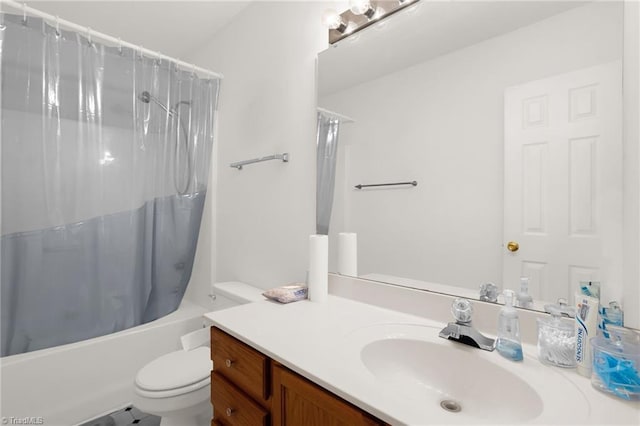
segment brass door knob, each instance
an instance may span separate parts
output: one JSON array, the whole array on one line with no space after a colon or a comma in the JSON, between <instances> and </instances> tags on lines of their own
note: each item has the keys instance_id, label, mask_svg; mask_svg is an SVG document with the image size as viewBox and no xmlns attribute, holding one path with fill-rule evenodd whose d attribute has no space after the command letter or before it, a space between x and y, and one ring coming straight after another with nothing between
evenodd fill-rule
<instances>
[{"instance_id":1,"label":"brass door knob","mask_svg":"<svg viewBox=\"0 0 640 426\"><path fill-rule=\"evenodd\" d=\"M507 244L507 249L511 252L517 252L519 249L519 245L517 242L513 241L509 241Z\"/></svg>"}]
</instances>

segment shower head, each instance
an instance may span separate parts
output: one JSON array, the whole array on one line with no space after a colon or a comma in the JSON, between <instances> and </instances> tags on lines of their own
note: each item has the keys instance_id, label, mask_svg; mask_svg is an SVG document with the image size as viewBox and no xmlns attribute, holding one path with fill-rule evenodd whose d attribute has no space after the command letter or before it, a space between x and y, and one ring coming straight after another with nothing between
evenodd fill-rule
<instances>
[{"instance_id":1,"label":"shower head","mask_svg":"<svg viewBox=\"0 0 640 426\"><path fill-rule=\"evenodd\" d=\"M144 91L139 94L137 98L142 102L148 104L152 101L161 108L167 112L170 116L174 116L174 111L169 109L169 108L155 97L152 95L147 91Z\"/></svg>"},{"instance_id":2,"label":"shower head","mask_svg":"<svg viewBox=\"0 0 640 426\"><path fill-rule=\"evenodd\" d=\"M154 103L164 110L174 123L177 123L176 128L182 129L183 139L183 146L186 151L187 163L187 170L188 180L184 190L179 188L177 181L177 173L174 173L174 186L179 195L183 195L187 193L191 184L191 174L192 164L189 139L189 131L183 121L178 109L182 104L187 105L191 110L192 102L190 101L177 101L173 106L173 108L169 108L163 103L149 92L145 90L138 94L137 99L143 103L147 104ZM175 152L175 169L178 170L178 156L180 148L180 135L179 130L176 135ZM190 121L190 112L188 118Z\"/></svg>"},{"instance_id":3,"label":"shower head","mask_svg":"<svg viewBox=\"0 0 640 426\"><path fill-rule=\"evenodd\" d=\"M173 116L176 112L177 107L182 104L191 105L191 101L178 101L174 106L174 107L170 109L158 99L152 95L147 91L142 91L137 97L141 102L149 104L152 101L164 110L170 115Z\"/></svg>"},{"instance_id":4,"label":"shower head","mask_svg":"<svg viewBox=\"0 0 640 426\"><path fill-rule=\"evenodd\" d=\"M142 91L138 96L138 98L141 102L146 103L150 103L151 99L152 98L150 93L147 91Z\"/></svg>"}]
</instances>

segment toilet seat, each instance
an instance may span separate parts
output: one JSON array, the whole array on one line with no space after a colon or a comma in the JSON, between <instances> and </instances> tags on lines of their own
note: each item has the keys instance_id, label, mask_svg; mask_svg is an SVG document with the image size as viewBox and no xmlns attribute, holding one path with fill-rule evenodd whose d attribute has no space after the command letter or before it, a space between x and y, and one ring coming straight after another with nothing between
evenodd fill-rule
<instances>
[{"instance_id":1,"label":"toilet seat","mask_svg":"<svg viewBox=\"0 0 640 426\"><path fill-rule=\"evenodd\" d=\"M148 398L152 399L169 398L185 394L196 391L206 386L210 385L211 380L210 376L205 379L199 382L183 387L160 391L149 391L136 386L135 391L138 395Z\"/></svg>"},{"instance_id":2,"label":"toilet seat","mask_svg":"<svg viewBox=\"0 0 640 426\"><path fill-rule=\"evenodd\" d=\"M210 359L210 351L208 347L199 347L190 351L179 350L162 356L149 363L138 372L135 379L136 391L139 395L151 398L165 398L192 392L210 384L210 375L212 368L212 363Z\"/></svg>"}]
</instances>

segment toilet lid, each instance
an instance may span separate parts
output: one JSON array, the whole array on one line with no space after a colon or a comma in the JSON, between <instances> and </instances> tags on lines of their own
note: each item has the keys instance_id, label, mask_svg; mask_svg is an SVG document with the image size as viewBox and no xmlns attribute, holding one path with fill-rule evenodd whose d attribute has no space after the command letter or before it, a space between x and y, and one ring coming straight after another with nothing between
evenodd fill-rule
<instances>
[{"instance_id":1,"label":"toilet lid","mask_svg":"<svg viewBox=\"0 0 640 426\"><path fill-rule=\"evenodd\" d=\"M210 375L212 368L212 362L210 359L210 351L208 347L199 347L190 351L179 350L162 356L149 363L138 372L135 381L136 385L142 389L153 391L158 391L174 389L191 385L205 379Z\"/></svg>"}]
</instances>

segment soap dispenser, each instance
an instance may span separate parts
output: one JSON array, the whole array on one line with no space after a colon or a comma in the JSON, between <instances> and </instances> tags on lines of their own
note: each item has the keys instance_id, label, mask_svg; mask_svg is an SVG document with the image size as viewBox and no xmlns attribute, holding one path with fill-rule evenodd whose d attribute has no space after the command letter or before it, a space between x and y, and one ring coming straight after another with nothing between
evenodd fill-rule
<instances>
[{"instance_id":1,"label":"soap dispenser","mask_svg":"<svg viewBox=\"0 0 640 426\"><path fill-rule=\"evenodd\" d=\"M503 293L505 301L505 305L501 310L499 316L497 335L496 348L499 353L506 358L515 361L523 361L523 355L520 335L518 314L513 305L514 291L505 289Z\"/></svg>"},{"instance_id":2,"label":"soap dispenser","mask_svg":"<svg viewBox=\"0 0 640 426\"><path fill-rule=\"evenodd\" d=\"M529 292L529 277L520 277L520 292L517 293L516 297L518 306L523 308L527 308L531 309L533 304L533 300Z\"/></svg>"}]
</instances>

